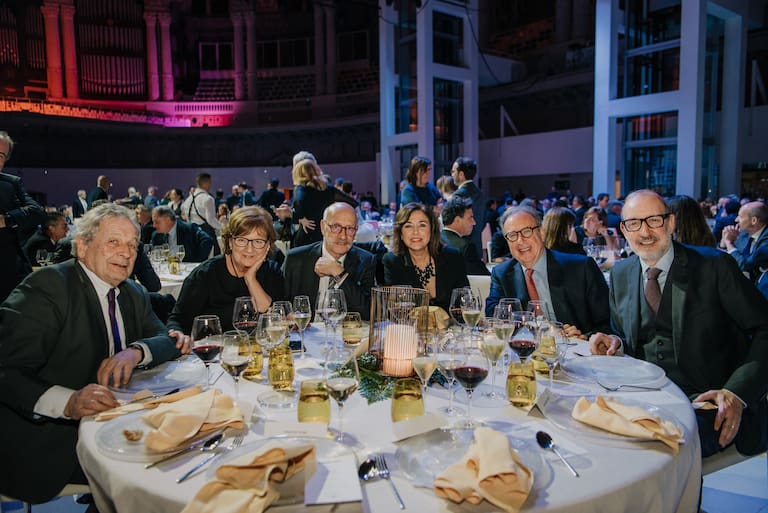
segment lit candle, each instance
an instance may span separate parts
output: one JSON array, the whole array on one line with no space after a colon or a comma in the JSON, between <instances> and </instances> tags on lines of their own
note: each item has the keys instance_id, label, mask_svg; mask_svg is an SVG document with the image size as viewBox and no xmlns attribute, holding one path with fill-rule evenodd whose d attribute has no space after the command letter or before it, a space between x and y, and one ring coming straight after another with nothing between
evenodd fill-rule
<instances>
[{"instance_id":1,"label":"lit candle","mask_svg":"<svg viewBox=\"0 0 768 513\"><path fill-rule=\"evenodd\" d=\"M412 360L416 357L418 342L416 330L413 325L400 324L392 323L387 326L384 335L384 354L382 367L382 371L389 376L399 377L403 377L411 375L413 371Z\"/></svg>"}]
</instances>

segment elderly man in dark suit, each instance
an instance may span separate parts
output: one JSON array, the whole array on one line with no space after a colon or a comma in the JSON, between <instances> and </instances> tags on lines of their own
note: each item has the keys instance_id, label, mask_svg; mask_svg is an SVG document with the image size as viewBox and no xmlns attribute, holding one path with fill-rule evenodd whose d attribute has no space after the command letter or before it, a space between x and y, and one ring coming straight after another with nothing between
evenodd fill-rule
<instances>
[{"instance_id":1,"label":"elderly man in dark suit","mask_svg":"<svg viewBox=\"0 0 768 513\"><path fill-rule=\"evenodd\" d=\"M171 245L183 245L185 249L185 261L192 262L202 262L208 259L214 242L209 235L202 231L197 224L183 221L175 216L173 209L166 205L153 208L152 219L155 232L152 236L151 241L152 245L158 245L167 243Z\"/></svg>"},{"instance_id":2,"label":"elderly man in dark suit","mask_svg":"<svg viewBox=\"0 0 768 513\"><path fill-rule=\"evenodd\" d=\"M170 333L152 311L146 291L128 278L137 254L138 228L130 211L113 204L105 204L90 211L82 218L77 235L78 259L44 268L28 276L0 307L0 388L5 391L0 397L0 438L7 442L0 445L0 492L31 503L45 502L55 496L66 483L86 483L75 452L79 419L119 405L108 386L126 383L137 366L154 366L189 350L188 339L178 332Z\"/></svg>"},{"instance_id":3,"label":"elderly man in dark suit","mask_svg":"<svg viewBox=\"0 0 768 513\"><path fill-rule=\"evenodd\" d=\"M592 353L614 355L619 349L662 367L670 379L695 401L708 401L716 404L717 409L697 414L703 457L709 456L735 442L737 450L745 454L755 454L765 450L768 433L768 417L766 400L768 365L768 302L744 276L733 258L715 249L682 245L673 242L675 219L660 196L651 190L634 191L626 198L623 211L622 230L635 255L615 265L611 274L610 303L614 334L595 333L590 340Z\"/></svg>"},{"instance_id":4,"label":"elderly man in dark suit","mask_svg":"<svg viewBox=\"0 0 768 513\"><path fill-rule=\"evenodd\" d=\"M477 165L475 161L469 158L463 157L458 157L452 165L451 174L454 182L458 188L454 193L454 197L461 197L470 199L472 203L472 208L474 217L477 222L473 228L469 237L474 245L478 255L483 255L483 249L481 233L483 229L484 209L484 196L480 190L474 182L477 172Z\"/></svg>"},{"instance_id":5,"label":"elderly man in dark suit","mask_svg":"<svg viewBox=\"0 0 768 513\"><path fill-rule=\"evenodd\" d=\"M4 300L13 288L17 286L25 276L31 272L30 264L25 256L22 247L30 233L45 220L45 214L43 210L26 192L20 178L12 175L0 172L0 302ZM9 160L13 149L14 142L6 132L0 130L0 171L4 168L5 163Z\"/></svg>"},{"instance_id":6,"label":"elderly man in dark suit","mask_svg":"<svg viewBox=\"0 0 768 513\"><path fill-rule=\"evenodd\" d=\"M370 292L374 284L375 265L375 255L352 245L357 229L357 217L354 208L346 203L338 202L330 205L324 212L321 222L322 241L299 247L289 251L284 268L286 291L286 296L309 295L313 308L317 303L318 296L330 288L337 288L344 291L348 311L360 313L362 318L368 319L370 314Z\"/></svg>"},{"instance_id":7,"label":"elderly man in dark suit","mask_svg":"<svg viewBox=\"0 0 768 513\"><path fill-rule=\"evenodd\" d=\"M469 237L476 223L473 213L471 200L461 197L452 197L444 206L441 212L443 227L440 238L443 244L459 250L464 261L467 275L483 275L487 276L490 274Z\"/></svg>"},{"instance_id":8,"label":"elderly man in dark suit","mask_svg":"<svg viewBox=\"0 0 768 513\"><path fill-rule=\"evenodd\" d=\"M97 179L97 186L89 191L87 198L88 207L91 208L96 200L109 200L108 192L112 184L108 176L104 175L100 175Z\"/></svg>"},{"instance_id":9,"label":"elderly man in dark suit","mask_svg":"<svg viewBox=\"0 0 768 513\"><path fill-rule=\"evenodd\" d=\"M768 247L768 210L768 206L761 202L757 201L744 204L741 208L736 218L736 226L726 226L723 230L721 244L736 260L743 272L747 273L751 281L756 283L761 274L760 269L768 267L768 254L759 250L764 247Z\"/></svg>"},{"instance_id":10,"label":"elderly man in dark suit","mask_svg":"<svg viewBox=\"0 0 768 513\"><path fill-rule=\"evenodd\" d=\"M572 337L586 335L609 328L608 288L605 279L593 259L583 255L563 253L546 249L541 232L541 223L538 212L528 207L510 207L505 210L500 222L513 259L496 266L491 273L491 289L486 302L486 316L492 316L496 305L502 297L518 297L524 306L531 298L545 301L552 309L557 320L563 323L568 335Z\"/></svg>"},{"instance_id":11,"label":"elderly man in dark suit","mask_svg":"<svg viewBox=\"0 0 768 513\"><path fill-rule=\"evenodd\" d=\"M40 227L28 240L24 246L24 250L30 263L36 266L42 265L37 260L36 255L38 250L44 250L52 254L55 250L57 242L67 236L69 229L65 216L59 212L48 212L45 221Z\"/></svg>"}]
</instances>

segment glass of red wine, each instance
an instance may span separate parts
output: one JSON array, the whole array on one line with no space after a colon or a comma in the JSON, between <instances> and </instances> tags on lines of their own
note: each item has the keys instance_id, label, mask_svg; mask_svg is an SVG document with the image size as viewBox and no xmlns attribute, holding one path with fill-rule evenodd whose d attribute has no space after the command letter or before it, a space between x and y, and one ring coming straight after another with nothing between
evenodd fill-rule
<instances>
[{"instance_id":1,"label":"glass of red wine","mask_svg":"<svg viewBox=\"0 0 768 513\"><path fill-rule=\"evenodd\" d=\"M215 315L202 315L196 316L193 320L191 333L192 341L192 350L198 358L203 361L206 367L206 388L210 386L210 365L220 353L222 349L222 332L221 323L219 317Z\"/></svg>"},{"instance_id":2,"label":"glass of red wine","mask_svg":"<svg viewBox=\"0 0 768 513\"><path fill-rule=\"evenodd\" d=\"M232 324L235 329L245 331L250 335L256 327L259 319L259 314L250 296L243 296L235 299L232 320Z\"/></svg>"},{"instance_id":3,"label":"glass of red wine","mask_svg":"<svg viewBox=\"0 0 768 513\"><path fill-rule=\"evenodd\" d=\"M489 372L491 365L489 359L476 347L467 344L463 349L463 356L461 364L453 370L454 377L464 388L467 394L468 399L467 410L467 419L462 426L465 429L473 429L484 424L473 419L471 413L472 401L473 393L476 387L485 380Z\"/></svg>"},{"instance_id":4,"label":"glass of red wine","mask_svg":"<svg viewBox=\"0 0 768 513\"><path fill-rule=\"evenodd\" d=\"M537 322L536 313L529 311L513 312L513 332L509 344L510 348L517 354L521 362L525 362L530 355L534 352L537 346L537 339L536 335L537 327Z\"/></svg>"}]
</instances>

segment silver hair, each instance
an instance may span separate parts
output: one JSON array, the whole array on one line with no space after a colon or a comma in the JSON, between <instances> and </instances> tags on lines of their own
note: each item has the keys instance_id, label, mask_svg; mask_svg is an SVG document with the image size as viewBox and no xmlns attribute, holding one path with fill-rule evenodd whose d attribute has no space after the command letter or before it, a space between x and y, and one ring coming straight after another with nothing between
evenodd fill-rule
<instances>
[{"instance_id":1,"label":"silver hair","mask_svg":"<svg viewBox=\"0 0 768 513\"><path fill-rule=\"evenodd\" d=\"M137 222L133 211L123 206L112 203L105 203L89 210L81 217L77 227L77 238L83 239L86 243L90 243L95 237L100 227L103 220L107 218L125 218L135 227L137 239L139 238L140 228Z\"/></svg>"},{"instance_id":2,"label":"silver hair","mask_svg":"<svg viewBox=\"0 0 768 513\"><path fill-rule=\"evenodd\" d=\"M307 159L311 160L317 164L317 161L314 155L307 151L303 150L296 153L293 157L293 165L294 167L303 160Z\"/></svg>"},{"instance_id":3,"label":"silver hair","mask_svg":"<svg viewBox=\"0 0 768 513\"><path fill-rule=\"evenodd\" d=\"M515 215L523 213L527 214L533 217L533 218L539 227L542 223L542 219L540 213L535 209L531 207L527 206L510 206L505 209L499 221L499 225L502 229L507 219Z\"/></svg>"},{"instance_id":4,"label":"silver hair","mask_svg":"<svg viewBox=\"0 0 768 513\"><path fill-rule=\"evenodd\" d=\"M159 205L152 210L152 215L156 214L161 217L165 217L171 220L176 221L176 216L173 210L170 206L166 205Z\"/></svg>"}]
</instances>

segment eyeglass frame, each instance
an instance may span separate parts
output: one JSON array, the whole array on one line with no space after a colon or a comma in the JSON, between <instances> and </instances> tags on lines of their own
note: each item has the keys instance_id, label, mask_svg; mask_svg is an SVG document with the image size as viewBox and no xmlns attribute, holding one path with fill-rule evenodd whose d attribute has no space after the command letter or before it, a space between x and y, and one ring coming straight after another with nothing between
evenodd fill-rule
<instances>
[{"instance_id":1,"label":"eyeglass frame","mask_svg":"<svg viewBox=\"0 0 768 513\"><path fill-rule=\"evenodd\" d=\"M343 226L337 223L331 224L324 220L323 222L333 234L340 234L343 230L347 236L354 237L358 230L358 226Z\"/></svg>"},{"instance_id":2,"label":"eyeglass frame","mask_svg":"<svg viewBox=\"0 0 768 513\"><path fill-rule=\"evenodd\" d=\"M533 236L535 230L541 227L541 225L537 225L533 226L529 226L517 231L510 231L502 235L507 241L512 243L516 242L520 238L527 239ZM516 235L513 240L508 237L512 235ZM523 234L527 231L529 231L528 235Z\"/></svg>"},{"instance_id":3,"label":"eyeglass frame","mask_svg":"<svg viewBox=\"0 0 768 513\"><path fill-rule=\"evenodd\" d=\"M245 237L233 237L232 240L233 245L239 248L246 248L249 244L255 249L261 249L265 248L268 244L270 240L262 239L249 239ZM239 241L246 241L244 242L237 242Z\"/></svg>"},{"instance_id":4,"label":"eyeglass frame","mask_svg":"<svg viewBox=\"0 0 768 513\"><path fill-rule=\"evenodd\" d=\"M657 229L663 227L666 221L673 213L668 212L663 214L657 214L645 217L646 218L635 218L625 219L621 221L622 228L628 232L637 232L641 230L644 222L647 225L649 229ZM656 226L654 226L648 221L655 218L661 218L661 222ZM633 229L626 225L627 222L639 222L637 228Z\"/></svg>"}]
</instances>

